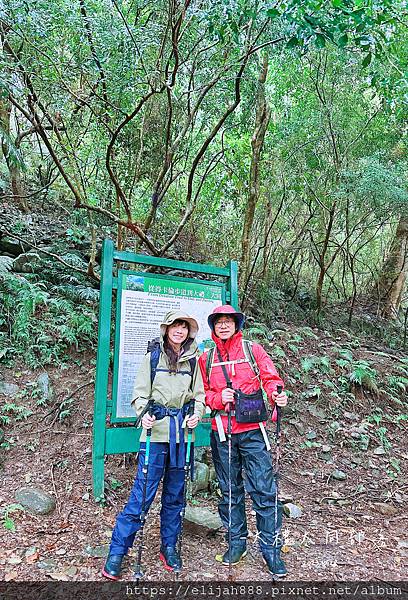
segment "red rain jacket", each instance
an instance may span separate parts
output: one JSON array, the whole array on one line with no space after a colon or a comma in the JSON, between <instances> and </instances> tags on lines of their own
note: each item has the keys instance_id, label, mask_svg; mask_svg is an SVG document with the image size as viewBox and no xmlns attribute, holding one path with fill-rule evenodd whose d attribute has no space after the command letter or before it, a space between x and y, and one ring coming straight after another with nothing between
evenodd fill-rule
<instances>
[{"instance_id":1,"label":"red rain jacket","mask_svg":"<svg viewBox=\"0 0 408 600\"><path fill-rule=\"evenodd\" d=\"M208 352L203 353L198 360L203 379L207 405L212 409L225 410L221 396L222 390L228 386L221 366L216 365L219 361L217 347L220 351L223 361L245 359L245 355L242 345L242 333L238 332L224 342L212 334L216 347L213 359L213 366L210 373L210 381L208 381L206 373L206 362ZM274 406L274 401L271 395L276 390L278 385L284 385L271 359L260 344L252 343L253 354L258 366L263 387L269 399L272 406ZM234 364L235 376L233 372L233 365L225 365L234 389L238 389L248 394L257 390L260 386L259 381L248 362ZM237 423L235 417L231 417L232 425L232 433L238 433L259 428L259 423ZM227 416L221 415L224 429L227 433ZM215 419L212 419L212 429L217 430Z\"/></svg>"}]
</instances>

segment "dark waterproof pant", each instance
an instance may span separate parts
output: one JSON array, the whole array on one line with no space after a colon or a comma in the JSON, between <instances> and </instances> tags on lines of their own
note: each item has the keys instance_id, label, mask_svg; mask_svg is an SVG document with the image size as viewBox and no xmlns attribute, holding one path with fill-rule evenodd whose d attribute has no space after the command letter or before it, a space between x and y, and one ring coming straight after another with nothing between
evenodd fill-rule
<instances>
[{"instance_id":1,"label":"dark waterproof pant","mask_svg":"<svg viewBox=\"0 0 408 600\"><path fill-rule=\"evenodd\" d=\"M181 515L184 498L184 468L170 467L169 443L151 442L149 460L145 506L145 512L149 508L156 494L160 482L163 477L160 518L161 524L161 534L162 544L166 546L172 546L176 545L181 525ZM141 526L140 517L142 510L144 479L143 469L145 458L145 444L141 444L140 448L137 474L127 503L122 511L117 517L110 546L110 554L126 554L132 546L137 532Z\"/></svg>"},{"instance_id":2,"label":"dark waterproof pant","mask_svg":"<svg viewBox=\"0 0 408 600\"><path fill-rule=\"evenodd\" d=\"M278 501L277 522L275 524L275 509L276 485L271 454L267 449L260 428L245 432L232 434L231 471L232 508L231 513L231 542L233 546L244 543L248 534L245 506L245 489L250 495L256 515L256 520L259 537L259 543L261 551L276 548L280 548L282 544L279 533L282 525L282 504ZM211 446L213 459L222 494L222 498L219 503L219 512L222 523L228 532L229 520L228 450L228 439L221 443L217 432L211 431ZM244 486L243 469L245 473L245 488Z\"/></svg>"}]
</instances>

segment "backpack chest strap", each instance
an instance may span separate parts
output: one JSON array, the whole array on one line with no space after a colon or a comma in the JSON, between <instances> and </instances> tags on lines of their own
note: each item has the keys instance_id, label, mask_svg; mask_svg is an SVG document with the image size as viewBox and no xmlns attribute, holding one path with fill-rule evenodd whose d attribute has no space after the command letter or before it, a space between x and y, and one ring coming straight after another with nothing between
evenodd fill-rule
<instances>
[{"instance_id":1,"label":"backpack chest strap","mask_svg":"<svg viewBox=\"0 0 408 600\"><path fill-rule=\"evenodd\" d=\"M245 359L239 359L235 361L227 361L223 362L220 359L218 363L215 362L216 348L212 347L207 353L206 366L206 372L207 380L210 381L211 371L214 366L218 365L222 367L230 364L232 365L231 374L235 376L235 370L234 365L241 362L248 362L255 375L257 379L261 382L260 375L260 371L253 352L252 347L252 343L248 340L242 340L242 346L245 357Z\"/></svg>"},{"instance_id":2,"label":"backpack chest strap","mask_svg":"<svg viewBox=\"0 0 408 600\"><path fill-rule=\"evenodd\" d=\"M244 359L239 359L220 362L213 362L212 367L220 366L222 367L226 365L231 365L231 372L232 376L235 376L235 365L238 364L251 362L246 358L242 358Z\"/></svg>"},{"instance_id":3,"label":"backpack chest strap","mask_svg":"<svg viewBox=\"0 0 408 600\"><path fill-rule=\"evenodd\" d=\"M171 371L170 369L162 368L156 368L155 370L156 374L158 372L164 372L175 375L181 374L182 375L192 375L191 371L182 370L178 371Z\"/></svg>"}]
</instances>

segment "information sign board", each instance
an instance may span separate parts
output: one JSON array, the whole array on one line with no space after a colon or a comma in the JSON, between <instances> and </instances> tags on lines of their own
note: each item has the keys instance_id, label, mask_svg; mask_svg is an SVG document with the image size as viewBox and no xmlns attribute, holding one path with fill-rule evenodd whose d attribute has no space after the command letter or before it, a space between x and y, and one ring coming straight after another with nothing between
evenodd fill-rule
<instances>
[{"instance_id":1,"label":"information sign board","mask_svg":"<svg viewBox=\"0 0 408 600\"><path fill-rule=\"evenodd\" d=\"M141 428L135 427L135 416L130 406L134 379L142 357L146 353L148 341L158 336L160 324L166 312L173 308L185 310L198 320L200 328L198 341L203 347L210 336L206 318L216 306L229 303L238 309L237 264L232 260L225 267L181 261L115 250L112 240L104 240L102 250L100 297L93 427L93 491L96 499L103 499L105 460L106 455L138 451ZM209 445L210 423L202 422L196 428L195 447ZM115 331L114 347L113 378L110 378L111 364L111 338L112 324ZM142 273L130 269L136 265L142 265L147 271ZM155 268L173 273L158 274L149 272ZM114 324L112 310L116 293L116 307ZM183 276L174 276L174 270Z\"/></svg>"}]
</instances>

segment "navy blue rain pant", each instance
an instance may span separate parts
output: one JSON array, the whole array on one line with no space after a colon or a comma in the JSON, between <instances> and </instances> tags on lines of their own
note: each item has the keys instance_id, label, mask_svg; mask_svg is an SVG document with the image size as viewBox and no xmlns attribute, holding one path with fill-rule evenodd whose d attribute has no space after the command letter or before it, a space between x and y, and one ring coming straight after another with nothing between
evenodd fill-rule
<instances>
[{"instance_id":1,"label":"navy blue rain pant","mask_svg":"<svg viewBox=\"0 0 408 600\"><path fill-rule=\"evenodd\" d=\"M248 535L247 523L245 510L245 488L250 496L256 513L256 520L259 537L260 550L269 550L282 545L279 533L282 525L282 504L278 500L277 521L275 525L275 499L277 489L274 474L271 454L266 448L265 442L260 428L245 432L232 434L231 469L232 502L231 519L231 542L233 546L244 543ZM228 532L229 520L228 452L228 439L221 443L217 432L211 431L211 446L213 459L222 494L219 504L219 512L222 523ZM245 487L244 487L243 470L245 471Z\"/></svg>"},{"instance_id":2,"label":"navy blue rain pant","mask_svg":"<svg viewBox=\"0 0 408 600\"><path fill-rule=\"evenodd\" d=\"M184 468L170 467L169 442L151 442L150 449L145 508L146 512L154 499L161 479L163 478L160 519L161 523L161 534L162 544L166 546L176 544L181 525L181 515L184 498L184 481L185 475ZM132 546L137 532L141 526L140 516L142 509L144 478L143 469L145 457L145 443L140 444L138 468L136 476L129 499L123 510L117 517L111 540L110 549L110 554L126 554Z\"/></svg>"}]
</instances>

